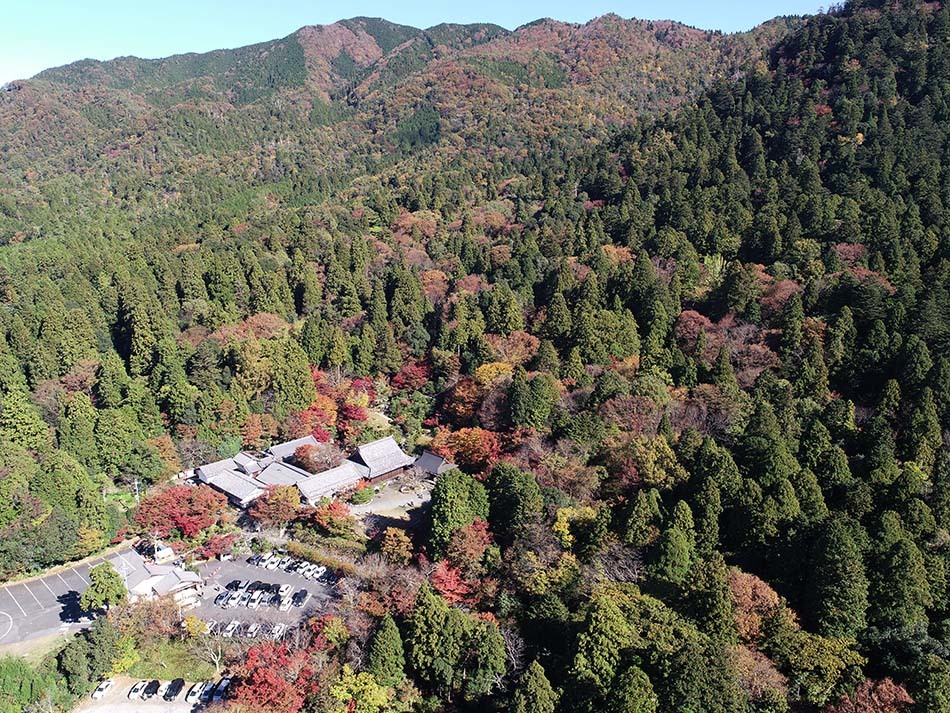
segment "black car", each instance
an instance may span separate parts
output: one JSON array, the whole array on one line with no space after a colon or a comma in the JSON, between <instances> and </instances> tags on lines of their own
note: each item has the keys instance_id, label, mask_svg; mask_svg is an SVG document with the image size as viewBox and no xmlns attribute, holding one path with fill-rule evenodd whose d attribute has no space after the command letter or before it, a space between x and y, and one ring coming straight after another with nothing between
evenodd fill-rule
<instances>
[{"instance_id":1,"label":"black car","mask_svg":"<svg viewBox=\"0 0 950 713\"><path fill-rule=\"evenodd\" d=\"M177 678L171 682L164 696L164 701L174 701L179 695L185 686L185 682L183 678Z\"/></svg>"},{"instance_id":2,"label":"black car","mask_svg":"<svg viewBox=\"0 0 950 713\"><path fill-rule=\"evenodd\" d=\"M278 593L281 585L277 583L273 583L266 585L268 590L272 594Z\"/></svg>"},{"instance_id":3,"label":"black car","mask_svg":"<svg viewBox=\"0 0 950 713\"><path fill-rule=\"evenodd\" d=\"M247 562L249 565L256 566L261 562L262 556L261 554L254 554L248 558Z\"/></svg>"},{"instance_id":4,"label":"black car","mask_svg":"<svg viewBox=\"0 0 950 713\"><path fill-rule=\"evenodd\" d=\"M247 591L251 592L255 592L260 589L266 586L264 583L258 580L250 584Z\"/></svg>"},{"instance_id":5,"label":"black car","mask_svg":"<svg viewBox=\"0 0 950 713\"><path fill-rule=\"evenodd\" d=\"M158 691L160 687L160 682L157 680L153 680L148 683L142 694L143 700L148 700L154 697Z\"/></svg>"},{"instance_id":6,"label":"black car","mask_svg":"<svg viewBox=\"0 0 950 713\"><path fill-rule=\"evenodd\" d=\"M293 595L292 600L293 605L298 607L303 605L309 595L307 589L301 589Z\"/></svg>"},{"instance_id":7,"label":"black car","mask_svg":"<svg viewBox=\"0 0 950 713\"><path fill-rule=\"evenodd\" d=\"M240 585L240 580L233 580L226 585L226 589L229 591L237 591Z\"/></svg>"}]
</instances>

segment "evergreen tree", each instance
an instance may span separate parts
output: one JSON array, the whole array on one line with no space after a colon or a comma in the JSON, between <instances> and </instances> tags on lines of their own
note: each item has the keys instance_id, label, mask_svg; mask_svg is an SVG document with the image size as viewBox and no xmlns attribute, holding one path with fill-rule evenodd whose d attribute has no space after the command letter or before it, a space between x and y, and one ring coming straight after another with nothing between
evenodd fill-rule
<instances>
[{"instance_id":1,"label":"evergreen tree","mask_svg":"<svg viewBox=\"0 0 950 713\"><path fill-rule=\"evenodd\" d=\"M391 616L387 614L383 618L373 635L370 642L367 655L367 671L373 674L377 682L384 686L397 687L405 680L405 658L402 639L399 630Z\"/></svg>"},{"instance_id":2,"label":"evergreen tree","mask_svg":"<svg viewBox=\"0 0 950 713\"><path fill-rule=\"evenodd\" d=\"M554 713L557 706L558 697L552 688L543 668L537 661L532 661L525 670L520 679L511 700L511 713Z\"/></svg>"},{"instance_id":3,"label":"evergreen tree","mask_svg":"<svg viewBox=\"0 0 950 713\"><path fill-rule=\"evenodd\" d=\"M810 560L811 564L808 570L806 604L809 611L822 634L829 636L855 637L862 632L866 624L865 614L868 608L868 581L862 556L845 523L836 517L824 524L815 545L815 551Z\"/></svg>"}]
</instances>

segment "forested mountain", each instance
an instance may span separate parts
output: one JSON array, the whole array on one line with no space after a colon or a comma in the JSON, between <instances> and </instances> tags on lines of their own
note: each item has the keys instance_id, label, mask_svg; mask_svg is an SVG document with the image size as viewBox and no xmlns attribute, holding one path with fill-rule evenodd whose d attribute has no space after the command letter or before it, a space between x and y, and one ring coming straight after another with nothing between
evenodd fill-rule
<instances>
[{"instance_id":1,"label":"forested mountain","mask_svg":"<svg viewBox=\"0 0 950 713\"><path fill-rule=\"evenodd\" d=\"M365 17L301 30L282 40L244 48L158 60L120 59L105 63L86 61L47 71L0 95L0 123L4 128L0 152L0 241L11 242L70 231L61 223L65 207L93 214L123 212L130 227L144 219L174 220L186 234L207 220L222 224L241 219L265 193L291 205L322 202L359 178L386 170L416 174L450 162L474 163L486 172L500 160L518 160L552 140L576 144L601 138L609 125L630 123L637 110L669 106L734 70L798 21L777 20L740 36L703 32L672 23L649 23L606 16L580 27L546 20L509 32L491 25L442 25L423 31Z\"/></svg>"},{"instance_id":2,"label":"forested mountain","mask_svg":"<svg viewBox=\"0 0 950 713\"><path fill-rule=\"evenodd\" d=\"M0 341L0 567L8 577L96 551L111 539L146 527L128 492L133 479L164 504L177 497L161 483L179 469L307 433L348 446L388 433L443 454L460 467L439 478L424 527L360 535L339 501L284 521L302 551L322 553L350 576L340 603L293 646L262 644L232 654L239 711L438 710L734 712L950 710L950 9L938 2L860 0L803 21L782 19L740 37L606 16L581 27L544 20L511 32L488 25L417 30L368 19L350 20L249 48L151 61L84 62L44 73L0 96L1 218ZM181 553L207 557L238 530L228 518L169 533ZM66 675L73 694L110 666L73 671L70 647L37 676ZM115 636L144 645L153 634L120 613Z\"/></svg>"}]
</instances>

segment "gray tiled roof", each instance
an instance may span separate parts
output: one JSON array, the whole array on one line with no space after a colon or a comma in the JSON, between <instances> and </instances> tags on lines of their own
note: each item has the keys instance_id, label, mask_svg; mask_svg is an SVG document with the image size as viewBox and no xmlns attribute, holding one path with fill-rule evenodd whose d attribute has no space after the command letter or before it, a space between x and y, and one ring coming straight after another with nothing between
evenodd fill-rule
<instances>
[{"instance_id":1,"label":"gray tiled roof","mask_svg":"<svg viewBox=\"0 0 950 713\"><path fill-rule=\"evenodd\" d=\"M354 453L350 456L350 460L363 463L369 468L371 478L375 478L412 464L415 459L403 452L391 435L386 437L358 447Z\"/></svg>"},{"instance_id":2,"label":"gray tiled roof","mask_svg":"<svg viewBox=\"0 0 950 713\"><path fill-rule=\"evenodd\" d=\"M444 473L455 468L455 464L450 462L443 457L429 451L425 450L421 456L415 460L415 467L420 470L428 474L437 475Z\"/></svg>"},{"instance_id":3,"label":"gray tiled roof","mask_svg":"<svg viewBox=\"0 0 950 713\"><path fill-rule=\"evenodd\" d=\"M312 477L308 472L289 464L278 461L270 464L256 475L256 479L265 485L296 485L303 481Z\"/></svg>"},{"instance_id":4,"label":"gray tiled roof","mask_svg":"<svg viewBox=\"0 0 950 713\"><path fill-rule=\"evenodd\" d=\"M279 460L285 460L294 456L296 450L300 447L306 445L311 445L316 446L320 443L311 435L307 436L271 446L268 450L269 453Z\"/></svg>"},{"instance_id":5,"label":"gray tiled roof","mask_svg":"<svg viewBox=\"0 0 950 713\"><path fill-rule=\"evenodd\" d=\"M312 504L324 497L330 497L343 491L353 487L369 475L369 469L360 464L346 460L339 466L313 475L297 484L303 498Z\"/></svg>"},{"instance_id":6,"label":"gray tiled roof","mask_svg":"<svg viewBox=\"0 0 950 713\"><path fill-rule=\"evenodd\" d=\"M222 472L205 481L210 485L243 505L246 505L264 493L263 487L250 476L235 470Z\"/></svg>"}]
</instances>

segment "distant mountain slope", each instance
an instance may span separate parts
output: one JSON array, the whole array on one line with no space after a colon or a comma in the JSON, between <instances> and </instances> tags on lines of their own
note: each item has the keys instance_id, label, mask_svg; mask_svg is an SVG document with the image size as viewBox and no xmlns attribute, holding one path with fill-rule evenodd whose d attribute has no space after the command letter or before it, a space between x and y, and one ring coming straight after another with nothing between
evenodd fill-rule
<instances>
[{"instance_id":1,"label":"distant mountain slope","mask_svg":"<svg viewBox=\"0 0 950 713\"><path fill-rule=\"evenodd\" d=\"M796 19L780 19L738 36L702 31L671 22L647 22L608 15L579 26L544 19L510 32L495 25L440 25L424 31L374 18L355 18L324 26L306 26L286 38L235 49L149 60L127 57L105 62L87 60L45 71L0 96L0 241L19 241L43 234L60 220L62 205L90 208L122 201L136 212L156 209L154 198L139 200L158 181L165 195L178 196L226 176L246 182L274 182L293 172L332 176L336 186L431 148L432 161L450 160L462 150L519 155L553 138L576 147L601 137L610 126L629 124L640 112L665 110L733 71L798 24Z\"/></svg>"}]
</instances>

